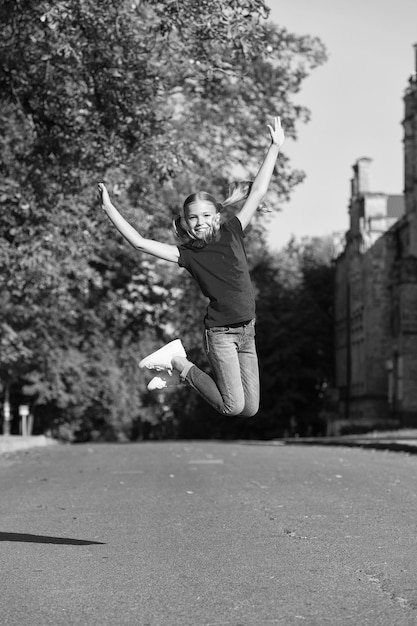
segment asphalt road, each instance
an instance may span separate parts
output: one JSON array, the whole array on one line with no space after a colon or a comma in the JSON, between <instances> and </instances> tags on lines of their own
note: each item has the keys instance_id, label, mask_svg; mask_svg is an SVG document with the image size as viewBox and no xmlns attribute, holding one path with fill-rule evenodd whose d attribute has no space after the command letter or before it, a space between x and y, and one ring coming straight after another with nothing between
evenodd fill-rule
<instances>
[{"instance_id":1,"label":"asphalt road","mask_svg":"<svg viewBox=\"0 0 417 626\"><path fill-rule=\"evenodd\" d=\"M121 445L56 446L0 456L0 626L108 626L260 626L279 625L338 626L401 626L417 624L417 455L341 447L262 445L239 443L162 442Z\"/></svg>"}]
</instances>

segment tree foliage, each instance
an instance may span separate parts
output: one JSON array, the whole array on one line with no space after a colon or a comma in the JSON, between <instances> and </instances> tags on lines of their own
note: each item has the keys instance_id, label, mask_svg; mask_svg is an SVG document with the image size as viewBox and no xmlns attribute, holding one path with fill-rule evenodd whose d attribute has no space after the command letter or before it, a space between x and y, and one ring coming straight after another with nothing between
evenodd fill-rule
<instances>
[{"instance_id":1,"label":"tree foliage","mask_svg":"<svg viewBox=\"0 0 417 626\"><path fill-rule=\"evenodd\" d=\"M263 424L259 425L264 434L271 436L324 434L325 425L320 416L325 407L326 391L333 383L333 338L334 246L330 237L308 239L298 242L291 240L287 246L273 258L267 257L254 268L254 279L259 290L258 307L258 348L261 355L261 377L263 392Z\"/></svg>"},{"instance_id":2,"label":"tree foliage","mask_svg":"<svg viewBox=\"0 0 417 626\"><path fill-rule=\"evenodd\" d=\"M0 0L1 37L0 46L0 300L1 380L22 384L45 415L52 406L55 420L79 424L71 429L127 437L130 425L141 415L148 419L153 406L145 406L144 387L132 373L133 355L143 354L157 342L181 331L194 342L198 333L194 323L204 304L189 279L175 273L172 267L137 257L115 234L95 206L95 185L100 179L110 180L113 197L128 219L146 235L168 240L168 224L191 189L208 188L221 197L237 171L246 178L253 177L267 142L266 124L275 113L281 115L287 136L296 137L297 124L308 119L309 112L291 101L310 71L325 60L325 50L319 39L295 36L268 21L268 10L263 0L183 0L105 0L99 3L88 0ZM302 178L302 172L293 171L284 153L280 158L271 191L271 205L276 208ZM256 224L251 234L253 258L259 257L262 228Z\"/></svg>"}]
</instances>

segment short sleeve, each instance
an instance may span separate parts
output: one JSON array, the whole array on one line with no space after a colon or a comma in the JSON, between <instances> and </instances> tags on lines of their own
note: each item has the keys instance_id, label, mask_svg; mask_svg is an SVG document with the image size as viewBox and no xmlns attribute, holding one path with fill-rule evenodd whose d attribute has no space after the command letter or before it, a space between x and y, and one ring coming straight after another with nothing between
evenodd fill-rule
<instances>
[{"instance_id":1,"label":"short sleeve","mask_svg":"<svg viewBox=\"0 0 417 626\"><path fill-rule=\"evenodd\" d=\"M227 225L231 231L235 232L239 237L244 238L245 234L243 230L242 225L238 217L235 214L227 223Z\"/></svg>"},{"instance_id":2,"label":"short sleeve","mask_svg":"<svg viewBox=\"0 0 417 626\"><path fill-rule=\"evenodd\" d=\"M179 253L178 265L187 269L189 268L189 253L187 249L183 246L178 247L180 255Z\"/></svg>"}]
</instances>

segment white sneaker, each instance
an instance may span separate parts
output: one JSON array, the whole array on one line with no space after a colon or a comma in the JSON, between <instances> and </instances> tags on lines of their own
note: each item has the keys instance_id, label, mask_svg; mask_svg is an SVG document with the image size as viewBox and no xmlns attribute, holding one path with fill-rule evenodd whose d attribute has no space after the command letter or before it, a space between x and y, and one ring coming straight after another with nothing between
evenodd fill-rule
<instances>
[{"instance_id":1,"label":"white sneaker","mask_svg":"<svg viewBox=\"0 0 417 626\"><path fill-rule=\"evenodd\" d=\"M157 376L151 379L147 386L149 391L165 389L171 387L181 385L183 381L181 379L178 372L170 370L165 372L161 372L160 376Z\"/></svg>"},{"instance_id":2,"label":"white sneaker","mask_svg":"<svg viewBox=\"0 0 417 626\"><path fill-rule=\"evenodd\" d=\"M167 344L155 352L141 360L138 364L140 368L145 368L159 370L172 370L172 357L177 356L186 357L187 355L180 339L177 339Z\"/></svg>"}]
</instances>

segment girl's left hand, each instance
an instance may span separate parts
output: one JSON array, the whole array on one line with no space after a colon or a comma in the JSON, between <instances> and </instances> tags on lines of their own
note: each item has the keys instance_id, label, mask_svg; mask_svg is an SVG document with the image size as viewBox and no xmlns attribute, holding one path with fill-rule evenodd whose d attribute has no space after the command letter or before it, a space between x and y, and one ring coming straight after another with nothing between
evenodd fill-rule
<instances>
[{"instance_id":1,"label":"girl's left hand","mask_svg":"<svg viewBox=\"0 0 417 626\"><path fill-rule=\"evenodd\" d=\"M281 125L281 120L279 116L274 117L274 127L268 124L268 130L269 128L272 143L278 145L279 149L284 142L285 138L284 130Z\"/></svg>"}]
</instances>

